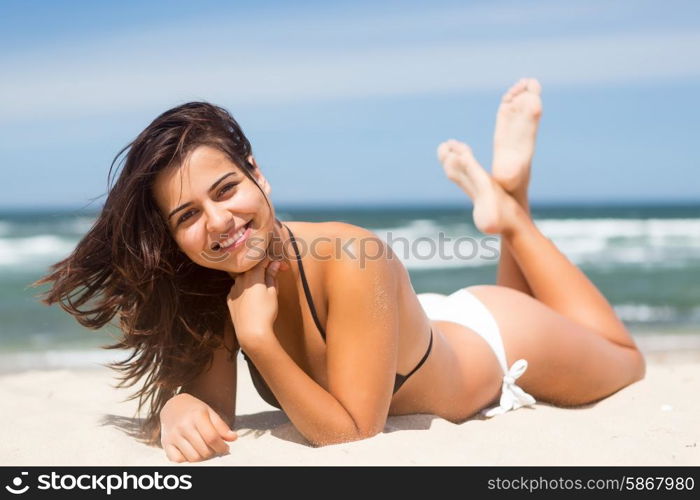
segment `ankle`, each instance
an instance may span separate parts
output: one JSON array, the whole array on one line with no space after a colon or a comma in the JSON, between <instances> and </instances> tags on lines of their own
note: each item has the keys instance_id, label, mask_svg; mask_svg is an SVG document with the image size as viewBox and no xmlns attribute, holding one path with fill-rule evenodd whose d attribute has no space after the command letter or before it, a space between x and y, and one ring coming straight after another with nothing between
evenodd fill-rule
<instances>
[{"instance_id":1,"label":"ankle","mask_svg":"<svg viewBox=\"0 0 700 500\"><path fill-rule=\"evenodd\" d=\"M513 193L511 196L526 213L529 214L530 210L528 194L526 189L523 189Z\"/></svg>"},{"instance_id":2,"label":"ankle","mask_svg":"<svg viewBox=\"0 0 700 500\"><path fill-rule=\"evenodd\" d=\"M518 200L511 196L510 197L510 202L505 204L504 210L505 220L502 236L507 239L513 238L519 231L526 224L531 220L530 217L529 208L526 199L524 205Z\"/></svg>"}]
</instances>

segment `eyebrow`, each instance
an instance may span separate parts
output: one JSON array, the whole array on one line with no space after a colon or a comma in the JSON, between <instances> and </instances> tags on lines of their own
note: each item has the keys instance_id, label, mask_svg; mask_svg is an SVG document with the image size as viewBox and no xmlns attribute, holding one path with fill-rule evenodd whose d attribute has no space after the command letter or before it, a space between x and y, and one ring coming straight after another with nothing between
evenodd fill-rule
<instances>
[{"instance_id":1,"label":"eyebrow","mask_svg":"<svg viewBox=\"0 0 700 500\"><path fill-rule=\"evenodd\" d=\"M216 189L217 186L226 178L232 175L236 175L236 172L232 171L225 174L213 183L209 189L208 193ZM173 215L191 205L193 205L191 201L183 204L171 211L167 219L170 220Z\"/></svg>"}]
</instances>

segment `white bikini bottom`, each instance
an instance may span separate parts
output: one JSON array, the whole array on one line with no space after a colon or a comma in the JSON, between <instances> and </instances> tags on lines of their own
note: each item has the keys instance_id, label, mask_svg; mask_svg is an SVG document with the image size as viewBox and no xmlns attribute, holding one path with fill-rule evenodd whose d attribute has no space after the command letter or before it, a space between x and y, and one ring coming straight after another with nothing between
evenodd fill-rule
<instances>
[{"instance_id":1,"label":"white bikini bottom","mask_svg":"<svg viewBox=\"0 0 700 500\"><path fill-rule=\"evenodd\" d=\"M463 325L479 334L491 347L499 361L504 374L499 405L489 409L482 410L482 414L487 417L498 415L521 407L535 404L535 399L515 384L515 380L521 376L527 368L527 361L523 359L516 360L508 370L505 350L498 325L492 314L476 296L465 289L460 289L449 295L433 293L416 294L429 319L454 322Z\"/></svg>"}]
</instances>

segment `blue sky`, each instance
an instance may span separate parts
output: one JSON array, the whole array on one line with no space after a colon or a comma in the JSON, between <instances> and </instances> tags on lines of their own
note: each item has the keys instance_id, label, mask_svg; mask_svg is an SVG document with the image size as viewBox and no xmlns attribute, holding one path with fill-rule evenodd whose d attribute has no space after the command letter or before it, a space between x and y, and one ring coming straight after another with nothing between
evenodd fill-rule
<instances>
[{"instance_id":1,"label":"blue sky","mask_svg":"<svg viewBox=\"0 0 700 500\"><path fill-rule=\"evenodd\" d=\"M0 6L0 159L4 182L0 183L0 207L81 206L105 194L110 159L160 112L185 101L205 99L231 110L252 142L256 156L273 187L273 201L284 204L460 203L464 195L445 179L434 155L438 142L453 137L469 142L485 167L490 163L492 130L499 97L520 76L535 76L543 83L544 113L533 170L532 199L537 202L700 200L700 156L697 151L700 108L700 3L691 1L479 2L224 2L208 1L154 2L3 2Z\"/></svg>"}]
</instances>

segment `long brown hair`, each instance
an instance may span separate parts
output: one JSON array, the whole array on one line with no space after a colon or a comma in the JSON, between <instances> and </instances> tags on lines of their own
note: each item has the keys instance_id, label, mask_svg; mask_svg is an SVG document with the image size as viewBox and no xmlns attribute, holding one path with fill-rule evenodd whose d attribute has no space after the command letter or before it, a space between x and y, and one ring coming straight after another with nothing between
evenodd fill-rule
<instances>
[{"instance_id":1,"label":"long brown hair","mask_svg":"<svg viewBox=\"0 0 700 500\"><path fill-rule=\"evenodd\" d=\"M234 281L227 273L198 266L178 248L154 199L152 188L157 173L171 166L180 166L191 151L202 144L215 147L223 152L261 189L249 171L255 168L248 160L253 150L237 122L225 109L205 102L190 102L169 110L159 116L114 158L108 173L108 195L97 220L68 257L52 265L48 274L31 285L36 286L51 282L53 286L39 298L46 305L57 303L83 326L93 329L100 329L118 314L121 337L119 341L103 348L133 350L126 359L107 365L119 372L117 388L130 387L145 377L143 386L127 399L138 399L138 412L148 405L148 411L142 427L143 437L152 445L160 441L159 412L169 399L210 365L214 348L223 345L224 325L231 320L225 299ZM116 182L110 189L114 165L123 167Z\"/></svg>"}]
</instances>

